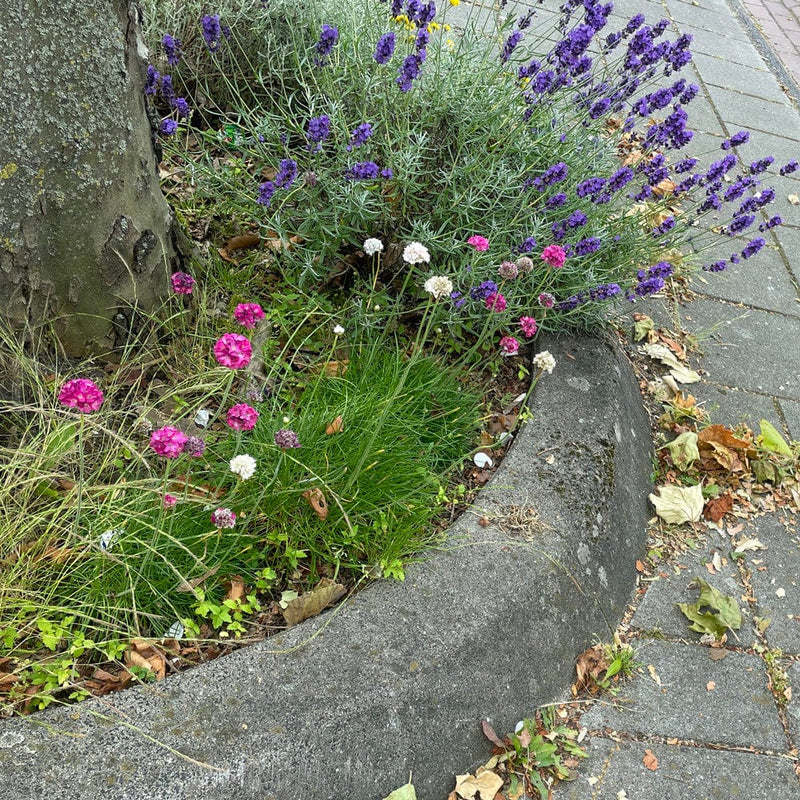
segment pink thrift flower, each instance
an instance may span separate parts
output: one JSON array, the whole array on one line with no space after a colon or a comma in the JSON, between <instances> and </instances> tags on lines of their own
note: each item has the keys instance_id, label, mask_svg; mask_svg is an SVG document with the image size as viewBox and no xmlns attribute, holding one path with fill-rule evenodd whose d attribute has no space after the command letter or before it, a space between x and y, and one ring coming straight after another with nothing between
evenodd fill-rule
<instances>
[{"instance_id":1,"label":"pink thrift flower","mask_svg":"<svg viewBox=\"0 0 800 800\"><path fill-rule=\"evenodd\" d=\"M548 265L554 268L560 268L564 265L566 258L565 250L560 245L548 245L542 252L541 257Z\"/></svg>"},{"instance_id":2,"label":"pink thrift flower","mask_svg":"<svg viewBox=\"0 0 800 800\"><path fill-rule=\"evenodd\" d=\"M166 508L171 508L175 506L178 501L177 497L166 492L163 496L163 506Z\"/></svg>"},{"instance_id":3,"label":"pink thrift flower","mask_svg":"<svg viewBox=\"0 0 800 800\"><path fill-rule=\"evenodd\" d=\"M218 529L229 528L235 527L236 515L231 509L222 507L211 513L211 521Z\"/></svg>"},{"instance_id":4,"label":"pink thrift flower","mask_svg":"<svg viewBox=\"0 0 800 800\"><path fill-rule=\"evenodd\" d=\"M550 293L545 292L540 294L538 299L541 306L545 308L553 308L555 304L555 297Z\"/></svg>"},{"instance_id":5,"label":"pink thrift flower","mask_svg":"<svg viewBox=\"0 0 800 800\"><path fill-rule=\"evenodd\" d=\"M500 339L500 346L505 355L516 355L519 349L519 342L514 337L506 336Z\"/></svg>"},{"instance_id":6,"label":"pink thrift flower","mask_svg":"<svg viewBox=\"0 0 800 800\"><path fill-rule=\"evenodd\" d=\"M232 429L238 431L251 431L255 426L259 417L259 412L254 408L247 404L238 404L228 409L226 420L227 425Z\"/></svg>"},{"instance_id":7,"label":"pink thrift flower","mask_svg":"<svg viewBox=\"0 0 800 800\"><path fill-rule=\"evenodd\" d=\"M485 303L487 308L496 312L501 312L505 310L507 305L505 297L499 293L492 293L486 297Z\"/></svg>"},{"instance_id":8,"label":"pink thrift flower","mask_svg":"<svg viewBox=\"0 0 800 800\"><path fill-rule=\"evenodd\" d=\"M255 328L257 322L265 317L265 313L260 305L256 303L242 303L236 306L234 313L234 319L246 328L251 329Z\"/></svg>"},{"instance_id":9,"label":"pink thrift flower","mask_svg":"<svg viewBox=\"0 0 800 800\"><path fill-rule=\"evenodd\" d=\"M178 294L192 294L196 281L192 276L184 272L178 272L171 275L171 280L173 291Z\"/></svg>"},{"instance_id":10,"label":"pink thrift flower","mask_svg":"<svg viewBox=\"0 0 800 800\"><path fill-rule=\"evenodd\" d=\"M81 378L68 381L61 388L58 398L62 405L75 409L82 413L86 413L98 410L104 400L104 395L94 382L88 379Z\"/></svg>"},{"instance_id":11,"label":"pink thrift flower","mask_svg":"<svg viewBox=\"0 0 800 800\"><path fill-rule=\"evenodd\" d=\"M169 459L176 458L181 454L188 439L187 435L178 429L172 426L165 426L151 433L150 442L150 446L158 455Z\"/></svg>"},{"instance_id":12,"label":"pink thrift flower","mask_svg":"<svg viewBox=\"0 0 800 800\"><path fill-rule=\"evenodd\" d=\"M275 444L282 449L299 448L301 445L297 433L290 429L282 429L275 432L274 437Z\"/></svg>"},{"instance_id":13,"label":"pink thrift flower","mask_svg":"<svg viewBox=\"0 0 800 800\"><path fill-rule=\"evenodd\" d=\"M501 278L508 280L513 280L518 276L519 270L517 264L507 261L503 261L498 269L498 273Z\"/></svg>"},{"instance_id":14,"label":"pink thrift flower","mask_svg":"<svg viewBox=\"0 0 800 800\"><path fill-rule=\"evenodd\" d=\"M226 333L214 344L214 354L216 359L221 365L231 369L238 369L247 366L252 357L252 347L250 341L244 336L240 334L230 333Z\"/></svg>"},{"instance_id":15,"label":"pink thrift flower","mask_svg":"<svg viewBox=\"0 0 800 800\"><path fill-rule=\"evenodd\" d=\"M530 338L536 334L538 327L536 320L532 317L528 316L521 316L519 320L519 324L526 338Z\"/></svg>"},{"instance_id":16,"label":"pink thrift flower","mask_svg":"<svg viewBox=\"0 0 800 800\"><path fill-rule=\"evenodd\" d=\"M488 250L489 246L489 241L485 237L478 235L472 235L467 241L467 243L474 247L476 251L482 252Z\"/></svg>"}]
</instances>

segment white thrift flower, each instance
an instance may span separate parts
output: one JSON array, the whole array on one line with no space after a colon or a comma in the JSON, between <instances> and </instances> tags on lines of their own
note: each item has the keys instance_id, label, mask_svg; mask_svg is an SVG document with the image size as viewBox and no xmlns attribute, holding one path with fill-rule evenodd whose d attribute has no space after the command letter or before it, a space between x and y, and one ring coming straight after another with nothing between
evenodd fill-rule
<instances>
[{"instance_id":1,"label":"white thrift flower","mask_svg":"<svg viewBox=\"0 0 800 800\"><path fill-rule=\"evenodd\" d=\"M383 244L378 238L367 238L363 244L363 249L366 255L372 256L383 251Z\"/></svg>"},{"instance_id":2,"label":"white thrift flower","mask_svg":"<svg viewBox=\"0 0 800 800\"><path fill-rule=\"evenodd\" d=\"M445 276L433 276L426 281L423 288L437 300L444 296L449 296L453 289L453 285L450 279Z\"/></svg>"},{"instance_id":3,"label":"white thrift flower","mask_svg":"<svg viewBox=\"0 0 800 800\"><path fill-rule=\"evenodd\" d=\"M406 246L403 252L403 260L409 264L430 263L430 254L427 248L419 242L412 242Z\"/></svg>"},{"instance_id":4,"label":"white thrift flower","mask_svg":"<svg viewBox=\"0 0 800 800\"><path fill-rule=\"evenodd\" d=\"M538 353L534 356L533 363L537 368L550 374L552 373L556 363L555 359L550 352L545 350Z\"/></svg>"},{"instance_id":5,"label":"white thrift flower","mask_svg":"<svg viewBox=\"0 0 800 800\"><path fill-rule=\"evenodd\" d=\"M336 324L332 329L334 334L338 336L342 335L346 332L343 326L339 324Z\"/></svg>"},{"instance_id":6,"label":"white thrift flower","mask_svg":"<svg viewBox=\"0 0 800 800\"><path fill-rule=\"evenodd\" d=\"M254 458L246 454L242 454L231 459L229 463L230 471L238 476L242 480L246 480L253 476L257 463Z\"/></svg>"}]
</instances>

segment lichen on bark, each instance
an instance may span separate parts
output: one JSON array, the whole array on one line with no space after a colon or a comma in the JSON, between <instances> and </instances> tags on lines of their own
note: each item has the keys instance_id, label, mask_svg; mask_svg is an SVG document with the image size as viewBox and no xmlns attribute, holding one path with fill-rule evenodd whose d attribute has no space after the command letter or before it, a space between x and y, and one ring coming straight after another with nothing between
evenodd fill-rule
<instances>
[{"instance_id":1,"label":"lichen on bark","mask_svg":"<svg viewBox=\"0 0 800 800\"><path fill-rule=\"evenodd\" d=\"M168 291L168 275L177 262L172 240L173 218L160 190L144 94L145 64L142 57L138 6L125 0L103 0L93 3L64 0L56 5L23 1L6 5L0 18L0 39L4 44L0 71L6 132L0 141L0 309L12 326L23 327L52 322L66 352L77 356L113 345L113 318L121 313L130 318L134 308L151 310Z\"/></svg>"}]
</instances>

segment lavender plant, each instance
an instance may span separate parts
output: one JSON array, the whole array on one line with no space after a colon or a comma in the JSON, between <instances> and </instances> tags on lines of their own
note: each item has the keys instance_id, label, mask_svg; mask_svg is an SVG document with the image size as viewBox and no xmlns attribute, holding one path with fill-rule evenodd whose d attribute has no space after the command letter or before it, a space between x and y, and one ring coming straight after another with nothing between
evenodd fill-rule
<instances>
[{"instance_id":1,"label":"lavender plant","mask_svg":"<svg viewBox=\"0 0 800 800\"><path fill-rule=\"evenodd\" d=\"M286 31L285 5L276 2L252 11L270 47L248 52L226 79L248 89L251 103L216 102L217 116L197 115L206 158L188 158L176 138L171 151L198 183L198 193L221 204L222 211L300 245L280 253L280 267L287 281L308 288L323 285L347 263L355 292L382 291L392 299L384 311L394 314L423 299L422 284L432 271L447 275L454 285L451 305L437 304L437 324L447 325L456 343L535 336L536 331L580 327L599 322L608 300L641 297L660 290L674 273L686 268L686 243L704 247L698 224L706 214L730 214L722 235L743 236L760 224L762 233L781 221L762 212L775 195L760 183L772 164L768 158L743 166L734 149L747 138L744 132L723 145L727 151L705 171L683 152L693 139L686 109L699 90L678 73L691 60L690 35L669 35L667 19L651 25L637 14L621 30L608 30L612 4L588 0L566 0L557 18L531 11L520 18L497 16L489 38L469 20L457 31L448 21L449 4L377 1L336 7L322 2L303 4L309 20ZM231 27L229 40L203 56L202 76L213 73L219 59L245 52L237 25ZM430 248L431 262L410 266L400 258L402 247L413 239ZM765 242L757 235L730 257L733 262L752 257ZM199 63L181 61L172 69L188 87ZM368 236L385 244L379 265L361 246ZM489 248L477 251L466 242L473 234L485 237ZM719 261L704 269L723 269Z\"/></svg>"}]
</instances>

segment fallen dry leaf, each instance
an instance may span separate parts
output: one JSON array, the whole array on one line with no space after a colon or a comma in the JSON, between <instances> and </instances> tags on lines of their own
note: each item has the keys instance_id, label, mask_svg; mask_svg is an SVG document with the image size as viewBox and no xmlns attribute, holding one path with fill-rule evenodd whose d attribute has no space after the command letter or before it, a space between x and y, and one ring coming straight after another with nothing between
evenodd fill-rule
<instances>
[{"instance_id":1,"label":"fallen dry leaf","mask_svg":"<svg viewBox=\"0 0 800 800\"><path fill-rule=\"evenodd\" d=\"M342 432L344 428L344 423L343 418L340 414L329 424L327 426L325 431L326 435L331 435Z\"/></svg>"},{"instance_id":2,"label":"fallen dry leaf","mask_svg":"<svg viewBox=\"0 0 800 800\"><path fill-rule=\"evenodd\" d=\"M253 248L258 246L261 240L257 234L251 233L246 233L230 238L223 248L218 249L218 253L224 261L231 263L230 254L236 250Z\"/></svg>"},{"instance_id":3,"label":"fallen dry leaf","mask_svg":"<svg viewBox=\"0 0 800 800\"><path fill-rule=\"evenodd\" d=\"M658 770L659 765L656 757L650 749L646 749L643 759L643 763L646 768L652 771Z\"/></svg>"},{"instance_id":4,"label":"fallen dry leaf","mask_svg":"<svg viewBox=\"0 0 800 800\"><path fill-rule=\"evenodd\" d=\"M800 197L796 194L789 194L787 197L788 201L793 205L800 205Z\"/></svg>"},{"instance_id":5,"label":"fallen dry leaf","mask_svg":"<svg viewBox=\"0 0 800 800\"><path fill-rule=\"evenodd\" d=\"M230 587L224 599L237 600L241 599L245 594L245 583L240 577L232 577L230 580Z\"/></svg>"},{"instance_id":6,"label":"fallen dry leaf","mask_svg":"<svg viewBox=\"0 0 800 800\"><path fill-rule=\"evenodd\" d=\"M484 800L492 800L503 785L503 779L495 773L490 771L484 771L478 776L467 774L456 776L455 792L463 800Z\"/></svg>"},{"instance_id":7,"label":"fallen dry leaf","mask_svg":"<svg viewBox=\"0 0 800 800\"><path fill-rule=\"evenodd\" d=\"M328 578L322 578L313 590L291 600L283 611L283 616L290 627L318 614L328 606L337 601L346 594L346 589L343 585L339 584Z\"/></svg>"},{"instance_id":8,"label":"fallen dry leaf","mask_svg":"<svg viewBox=\"0 0 800 800\"><path fill-rule=\"evenodd\" d=\"M202 575L196 578L186 581L182 581L175 587L175 591L185 593L191 592L209 578L216 574L219 568L219 565L208 570Z\"/></svg>"},{"instance_id":9,"label":"fallen dry leaf","mask_svg":"<svg viewBox=\"0 0 800 800\"><path fill-rule=\"evenodd\" d=\"M314 487L303 492L302 495L320 520L326 520L329 512L327 501L321 489Z\"/></svg>"},{"instance_id":10,"label":"fallen dry leaf","mask_svg":"<svg viewBox=\"0 0 800 800\"><path fill-rule=\"evenodd\" d=\"M138 666L153 672L157 680L163 680L166 673L166 665L164 657L156 648L141 639L135 639L131 641L130 648L124 653L124 660L127 667Z\"/></svg>"},{"instance_id":11,"label":"fallen dry leaf","mask_svg":"<svg viewBox=\"0 0 800 800\"><path fill-rule=\"evenodd\" d=\"M487 720L481 720L481 727L484 734L493 744L500 748L504 748L504 745L492 727Z\"/></svg>"},{"instance_id":12,"label":"fallen dry leaf","mask_svg":"<svg viewBox=\"0 0 800 800\"><path fill-rule=\"evenodd\" d=\"M611 665L605 655L603 645L598 643L582 652L576 659L576 670L577 678L572 687L573 695L586 691L592 694L599 692L602 688L598 682L600 677Z\"/></svg>"},{"instance_id":13,"label":"fallen dry leaf","mask_svg":"<svg viewBox=\"0 0 800 800\"><path fill-rule=\"evenodd\" d=\"M702 494L702 482L694 486L686 487L667 485L659 487L659 495L650 494L649 498L655 507L658 515L666 522L672 524L682 524L686 522L695 522L700 519L704 505L704 500Z\"/></svg>"},{"instance_id":14,"label":"fallen dry leaf","mask_svg":"<svg viewBox=\"0 0 800 800\"><path fill-rule=\"evenodd\" d=\"M647 670L653 681L659 686L663 685L662 684L660 677L657 673L655 667L651 664L647 665Z\"/></svg>"},{"instance_id":15,"label":"fallen dry leaf","mask_svg":"<svg viewBox=\"0 0 800 800\"><path fill-rule=\"evenodd\" d=\"M726 513L731 511L733 507L733 497L728 491L725 494L708 500L703 510L703 516L715 523L719 523Z\"/></svg>"}]
</instances>

